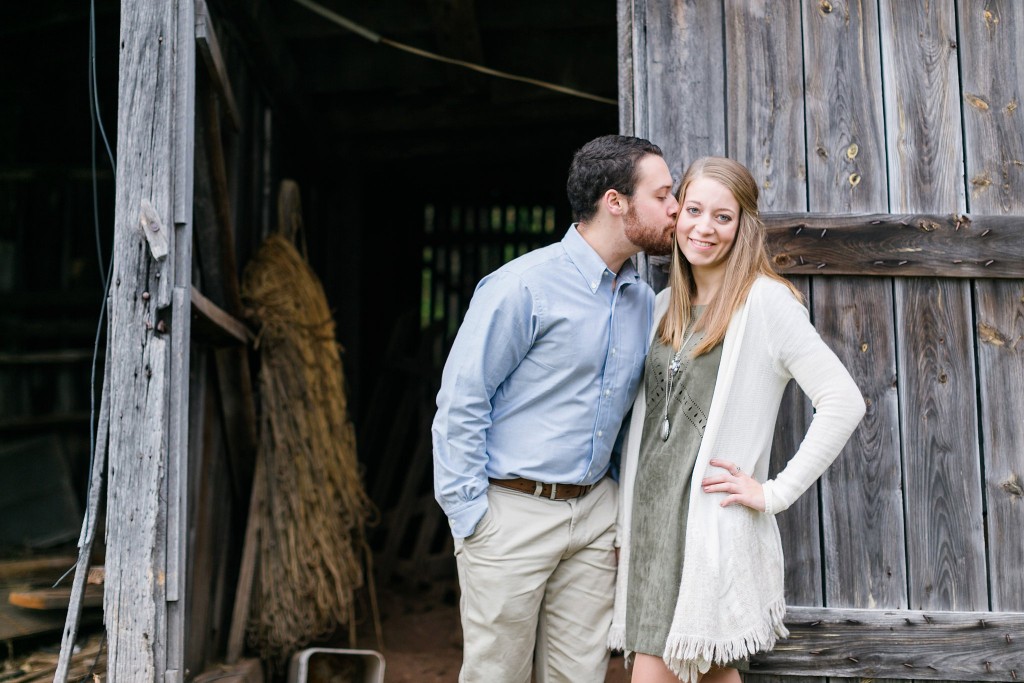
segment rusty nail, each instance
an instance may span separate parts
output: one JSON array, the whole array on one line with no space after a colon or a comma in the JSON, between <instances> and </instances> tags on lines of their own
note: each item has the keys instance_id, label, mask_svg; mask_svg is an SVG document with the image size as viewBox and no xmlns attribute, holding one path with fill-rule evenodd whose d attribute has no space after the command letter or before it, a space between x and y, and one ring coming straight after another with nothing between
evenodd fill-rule
<instances>
[{"instance_id":1,"label":"rusty nail","mask_svg":"<svg viewBox=\"0 0 1024 683\"><path fill-rule=\"evenodd\" d=\"M900 266L907 264L909 262L906 260L902 260L898 262L897 265Z\"/></svg>"},{"instance_id":2,"label":"rusty nail","mask_svg":"<svg viewBox=\"0 0 1024 683\"><path fill-rule=\"evenodd\" d=\"M990 259L984 263L984 266L987 267L994 263L994 260Z\"/></svg>"},{"instance_id":3,"label":"rusty nail","mask_svg":"<svg viewBox=\"0 0 1024 683\"><path fill-rule=\"evenodd\" d=\"M921 615L925 621L930 624L933 623L933 619L926 614Z\"/></svg>"},{"instance_id":4,"label":"rusty nail","mask_svg":"<svg viewBox=\"0 0 1024 683\"><path fill-rule=\"evenodd\" d=\"M981 233L982 238L983 237L988 235L991 231L991 229L987 229Z\"/></svg>"},{"instance_id":5,"label":"rusty nail","mask_svg":"<svg viewBox=\"0 0 1024 683\"><path fill-rule=\"evenodd\" d=\"M987 625L984 619L980 619L982 620L979 620L980 626L982 628L987 628Z\"/></svg>"},{"instance_id":6,"label":"rusty nail","mask_svg":"<svg viewBox=\"0 0 1024 683\"><path fill-rule=\"evenodd\" d=\"M991 662L987 661L985 663L986 672L991 672Z\"/></svg>"},{"instance_id":7,"label":"rusty nail","mask_svg":"<svg viewBox=\"0 0 1024 683\"><path fill-rule=\"evenodd\" d=\"M799 260L800 265L804 265L804 260L802 256L801 257L800 255Z\"/></svg>"},{"instance_id":8,"label":"rusty nail","mask_svg":"<svg viewBox=\"0 0 1024 683\"><path fill-rule=\"evenodd\" d=\"M815 621L810 623L809 626L811 627L815 627L821 624L821 623L820 619L819 621Z\"/></svg>"},{"instance_id":9,"label":"rusty nail","mask_svg":"<svg viewBox=\"0 0 1024 683\"><path fill-rule=\"evenodd\" d=\"M797 227L794 234L797 235L798 235L801 233L803 228L801 227Z\"/></svg>"},{"instance_id":10,"label":"rusty nail","mask_svg":"<svg viewBox=\"0 0 1024 683\"><path fill-rule=\"evenodd\" d=\"M1008 632L1006 635L1005 633L1005 639L1008 644L1012 643L1012 638Z\"/></svg>"},{"instance_id":11,"label":"rusty nail","mask_svg":"<svg viewBox=\"0 0 1024 683\"><path fill-rule=\"evenodd\" d=\"M953 259L953 264L961 264L963 261L960 259L955 259L954 261Z\"/></svg>"},{"instance_id":12,"label":"rusty nail","mask_svg":"<svg viewBox=\"0 0 1024 683\"><path fill-rule=\"evenodd\" d=\"M851 656L846 658L848 659L847 660L852 662L855 663L859 663L859 660Z\"/></svg>"},{"instance_id":13,"label":"rusty nail","mask_svg":"<svg viewBox=\"0 0 1024 683\"><path fill-rule=\"evenodd\" d=\"M823 263L818 264L816 267L816 269L821 269L827 266L827 264L823 262Z\"/></svg>"},{"instance_id":14,"label":"rusty nail","mask_svg":"<svg viewBox=\"0 0 1024 683\"><path fill-rule=\"evenodd\" d=\"M1011 677L1014 679L1012 680L1017 680L1017 674L1016 670L1011 670Z\"/></svg>"},{"instance_id":15,"label":"rusty nail","mask_svg":"<svg viewBox=\"0 0 1024 683\"><path fill-rule=\"evenodd\" d=\"M884 265L884 261L880 260L874 262L874 265Z\"/></svg>"},{"instance_id":16,"label":"rusty nail","mask_svg":"<svg viewBox=\"0 0 1024 683\"><path fill-rule=\"evenodd\" d=\"M821 654L821 650L812 650L811 649L810 654L817 655Z\"/></svg>"},{"instance_id":17,"label":"rusty nail","mask_svg":"<svg viewBox=\"0 0 1024 683\"><path fill-rule=\"evenodd\" d=\"M869 222L872 225L878 225L882 223L882 221L880 220L873 220Z\"/></svg>"},{"instance_id":18,"label":"rusty nail","mask_svg":"<svg viewBox=\"0 0 1024 683\"><path fill-rule=\"evenodd\" d=\"M915 668L914 665L913 665L909 663L903 663L903 666L906 668L913 669Z\"/></svg>"},{"instance_id":19,"label":"rusty nail","mask_svg":"<svg viewBox=\"0 0 1024 683\"><path fill-rule=\"evenodd\" d=\"M156 328L158 332L163 333L166 331L166 325L164 321L160 320L157 324Z\"/></svg>"},{"instance_id":20,"label":"rusty nail","mask_svg":"<svg viewBox=\"0 0 1024 683\"><path fill-rule=\"evenodd\" d=\"M822 238L824 238L827 232L827 229L823 229L820 236Z\"/></svg>"},{"instance_id":21,"label":"rusty nail","mask_svg":"<svg viewBox=\"0 0 1024 683\"><path fill-rule=\"evenodd\" d=\"M141 296L144 301L148 301L150 298L150 294L148 291L144 291Z\"/></svg>"},{"instance_id":22,"label":"rusty nail","mask_svg":"<svg viewBox=\"0 0 1024 683\"><path fill-rule=\"evenodd\" d=\"M153 329L153 325L152 325L151 321L147 320L145 322L145 328L147 331Z\"/></svg>"}]
</instances>

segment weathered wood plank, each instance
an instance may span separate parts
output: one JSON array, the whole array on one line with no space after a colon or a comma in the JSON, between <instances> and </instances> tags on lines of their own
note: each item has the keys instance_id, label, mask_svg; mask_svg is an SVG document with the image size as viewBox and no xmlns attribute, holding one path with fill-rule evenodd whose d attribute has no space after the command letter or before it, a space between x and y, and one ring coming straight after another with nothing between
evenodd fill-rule
<instances>
[{"instance_id":1,"label":"weathered wood plank","mask_svg":"<svg viewBox=\"0 0 1024 683\"><path fill-rule=\"evenodd\" d=\"M198 338L217 345L239 345L247 346L252 343L254 336L247 326L240 320L229 314L206 297L193 286L191 290L191 304L193 319L193 338Z\"/></svg>"},{"instance_id":2,"label":"weathered wood plank","mask_svg":"<svg viewBox=\"0 0 1024 683\"><path fill-rule=\"evenodd\" d=\"M766 214L764 218L768 233L768 247L776 268L785 274L934 276L952 277L1024 278L1024 218L1017 216L977 216L922 214L874 214L852 215L818 214Z\"/></svg>"},{"instance_id":3,"label":"weathered wood plank","mask_svg":"<svg viewBox=\"0 0 1024 683\"><path fill-rule=\"evenodd\" d=\"M895 284L897 350L904 485L906 501L908 596L911 608L961 610L987 608L973 340L967 281L898 278ZM890 199L890 212L961 212L965 211L956 48L955 12L952 0L933 2L900 2L885 0L879 4L885 89Z\"/></svg>"},{"instance_id":4,"label":"weathered wood plank","mask_svg":"<svg viewBox=\"0 0 1024 683\"><path fill-rule=\"evenodd\" d=\"M238 132L241 128L241 119L228 75L227 70L214 27L205 0L197 0L195 4L195 37L198 49L211 80L215 87L223 105L227 111L233 129Z\"/></svg>"},{"instance_id":5,"label":"weathered wood plank","mask_svg":"<svg viewBox=\"0 0 1024 683\"><path fill-rule=\"evenodd\" d=\"M727 113L726 147L728 155L746 165L760 184L760 211L773 210L799 211L806 209L806 184L802 57L801 52L801 9L797 3L766 0L725 0L725 32L727 79L726 105ZM675 106L682 109L690 109L680 100Z\"/></svg>"},{"instance_id":6,"label":"weathered wood plank","mask_svg":"<svg viewBox=\"0 0 1024 683\"><path fill-rule=\"evenodd\" d=\"M835 0L825 3L815 0L803 0L805 95L807 122L808 205L810 210L849 213L887 210L887 200L881 70L879 53L878 12L876 3L857 0Z\"/></svg>"},{"instance_id":7,"label":"weathered wood plank","mask_svg":"<svg viewBox=\"0 0 1024 683\"><path fill-rule=\"evenodd\" d=\"M693 2L686 0L670 0L670 2L645 2L642 15L637 4L637 16L644 16L646 43L643 57L646 67L645 82L638 86L638 95L646 90L646 137L662 147L671 172L679 178L687 165L696 158L708 155L723 156L726 150L725 119L725 51L723 7L720 2ZM637 127L641 131L642 112L638 112Z\"/></svg>"},{"instance_id":8,"label":"weathered wood plank","mask_svg":"<svg viewBox=\"0 0 1024 683\"><path fill-rule=\"evenodd\" d=\"M896 293L897 328L901 334L898 346L901 432L904 451L904 478L907 503L907 551L911 608L969 610L987 606L987 593L981 491L973 340L969 294L964 282L926 278L904 281Z\"/></svg>"},{"instance_id":9,"label":"weathered wood plank","mask_svg":"<svg viewBox=\"0 0 1024 683\"><path fill-rule=\"evenodd\" d=\"M823 675L877 679L881 677L904 679L983 681L1019 681L1024 674L1024 613L875 610L797 607L788 609L785 621L791 632L790 637L779 642L770 655L758 655L751 659L751 671L805 675Z\"/></svg>"},{"instance_id":10,"label":"weathered wood plank","mask_svg":"<svg viewBox=\"0 0 1024 683\"><path fill-rule=\"evenodd\" d=\"M823 476L822 491L827 605L838 607L903 608L907 606L903 503L901 477L892 284L890 279L817 278L815 282L814 317L816 328L855 378L865 397L868 412L842 453Z\"/></svg>"},{"instance_id":11,"label":"weathered wood plank","mask_svg":"<svg viewBox=\"0 0 1024 683\"><path fill-rule=\"evenodd\" d=\"M976 316L981 430L984 463L990 602L994 610L1024 610L1024 535L1024 511L1021 482L1024 477L1024 423L1021 399L1024 390L1024 282L977 280L974 295ZM1021 2L960 0L958 16L960 28L967 172L970 188L969 202L971 210L995 214L1024 214L1024 127L1019 99L1024 91L1024 70L1019 59L1006 58L1024 51L1024 6Z\"/></svg>"},{"instance_id":12,"label":"weathered wood plank","mask_svg":"<svg viewBox=\"0 0 1024 683\"><path fill-rule=\"evenodd\" d=\"M851 372L865 396L868 413L835 463L827 470L821 482L826 601L831 607L907 607L903 512L893 318L893 284L891 278L814 278L814 320L818 331ZM805 49L808 167L808 205L813 211L839 212L887 210L877 4L852 1L823 2L803 2Z\"/></svg>"},{"instance_id":13,"label":"weathered wood plank","mask_svg":"<svg viewBox=\"0 0 1024 683\"><path fill-rule=\"evenodd\" d=\"M883 76L885 92L886 144L889 161L888 185L892 211L919 211L960 212L964 210L963 153L959 108L959 88L954 0L879 0Z\"/></svg>"},{"instance_id":14,"label":"weathered wood plank","mask_svg":"<svg viewBox=\"0 0 1024 683\"><path fill-rule=\"evenodd\" d=\"M164 473L169 431L170 343L157 323L157 304L168 306L174 280L176 230L168 230L172 248L168 258L158 263L152 262L138 228L139 210L145 198L165 220L174 216L175 179L174 117L177 110L178 58L194 49L194 41L179 45L177 2L121 2L118 126L114 254L109 325L111 401L107 535L106 585L104 615L109 637L108 672L111 680L155 680L166 671L165 538L166 507ZM146 291L157 293L152 299L141 296Z\"/></svg>"},{"instance_id":15,"label":"weathered wood plank","mask_svg":"<svg viewBox=\"0 0 1024 683\"><path fill-rule=\"evenodd\" d=\"M1024 91L1024 66L1019 58L1024 52L1024 4L1014 0L959 0L960 49L962 68L963 115L966 164L971 210L993 214L1024 214L1024 112L1021 108Z\"/></svg>"},{"instance_id":16,"label":"weathered wood plank","mask_svg":"<svg viewBox=\"0 0 1024 683\"><path fill-rule=\"evenodd\" d=\"M632 0L617 0L618 90L619 116L619 133L623 135L634 135L634 64L633 60L634 40L634 9Z\"/></svg>"},{"instance_id":17,"label":"weathered wood plank","mask_svg":"<svg viewBox=\"0 0 1024 683\"><path fill-rule=\"evenodd\" d=\"M978 363L985 479L984 486L987 508L988 568L992 610L1024 611L1024 516L1024 431L1024 289L1023 281L979 282L975 291L975 305L977 313Z\"/></svg>"}]
</instances>

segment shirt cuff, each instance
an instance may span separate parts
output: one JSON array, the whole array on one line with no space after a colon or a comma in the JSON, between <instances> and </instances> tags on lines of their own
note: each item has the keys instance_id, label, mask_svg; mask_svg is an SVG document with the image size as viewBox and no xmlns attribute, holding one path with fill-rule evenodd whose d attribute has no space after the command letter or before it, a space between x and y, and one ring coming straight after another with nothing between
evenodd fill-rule
<instances>
[{"instance_id":1,"label":"shirt cuff","mask_svg":"<svg viewBox=\"0 0 1024 683\"><path fill-rule=\"evenodd\" d=\"M474 533L477 525L488 509L487 497L485 493L448 516L453 538L462 539L469 537Z\"/></svg>"}]
</instances>

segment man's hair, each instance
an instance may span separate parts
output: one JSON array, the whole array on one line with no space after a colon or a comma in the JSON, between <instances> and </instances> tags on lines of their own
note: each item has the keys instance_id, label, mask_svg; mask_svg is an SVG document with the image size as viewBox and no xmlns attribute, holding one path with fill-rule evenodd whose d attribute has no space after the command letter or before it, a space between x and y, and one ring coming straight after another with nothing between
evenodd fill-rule
<instances>
[{"instance_id":1,"label":"man's hair","mask_svg":"<svg viewBox=\"0 0 1024 683\"><path fill-rule=\"evenodd\" d=\"M567 184L567 194L575 222L584 222L596 215L599 199L611 188L626 196L632 196L637 179L637 168L640 161L648 155L662 156L662 149L647 140L631 136L605 135L588 142L575 153L569 169Z\"/></svg>"}]
</instances>

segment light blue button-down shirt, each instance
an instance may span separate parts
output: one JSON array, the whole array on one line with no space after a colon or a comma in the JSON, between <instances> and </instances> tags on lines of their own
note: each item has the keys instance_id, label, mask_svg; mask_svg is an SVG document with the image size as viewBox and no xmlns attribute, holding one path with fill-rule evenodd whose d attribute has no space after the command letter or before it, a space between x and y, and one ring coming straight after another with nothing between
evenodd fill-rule
<instances>
[{"instance_id":1,"label":"light blue button-down shirt","mask_svg":"<svg viewBox=\"0 0 1024 683\"><path fill-rule=\"evenodd\" d=\"M561 242L521 256L484 278L478 286L445 365L433 430L435 496L449 518L454 538L470 536L487 508L488 478L522 477L547 483L593 485L605 475L616 440L639 386L652 321L654 294L627 259L617 278L572 225Z\"/></svg>"}]
</instances>

